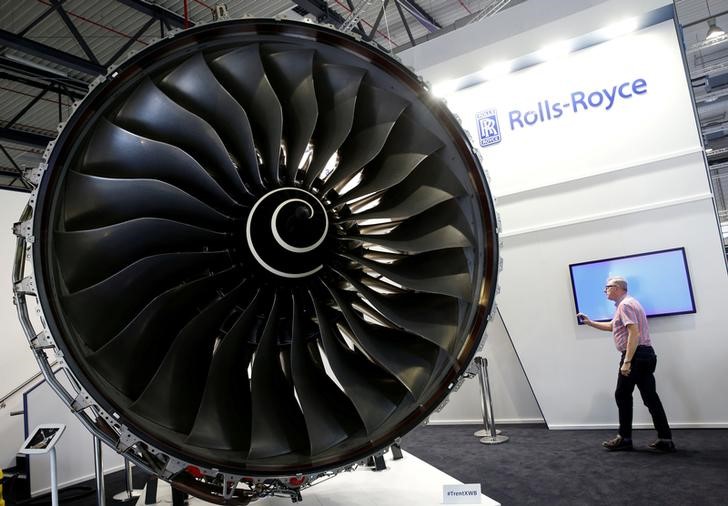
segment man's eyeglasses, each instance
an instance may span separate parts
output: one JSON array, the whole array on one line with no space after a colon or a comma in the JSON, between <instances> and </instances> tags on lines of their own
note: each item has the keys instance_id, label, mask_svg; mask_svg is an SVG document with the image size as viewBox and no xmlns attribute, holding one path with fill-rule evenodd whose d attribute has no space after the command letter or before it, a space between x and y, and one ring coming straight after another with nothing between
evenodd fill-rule
<instances>
[{"instance_id":1,"label":"man's eyeglasses","mask_svg":"<svg viewBox=\"0 0 728 506\"><path fill-rule=\"evenodd\" d=\"M609 284L611 285L605 285L604 289L606 290L610 288L617 286L615 285Z\"/></svg>"}]
</instances>

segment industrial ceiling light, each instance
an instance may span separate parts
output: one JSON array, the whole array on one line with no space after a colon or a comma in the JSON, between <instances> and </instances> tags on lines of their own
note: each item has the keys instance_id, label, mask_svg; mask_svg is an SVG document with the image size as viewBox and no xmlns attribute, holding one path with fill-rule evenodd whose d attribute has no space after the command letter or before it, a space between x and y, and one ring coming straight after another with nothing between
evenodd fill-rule
<instances>
[{"instance_id":1,"label":"industrial ceiling light","mask_svg":"<svg viewBox=\"0 0 728 506\"><path fill-rule=\"evenodd\" d=\"M545 62L548 61L555 60L569 54L572 48L569 41L558 41L545 46L536 52L539 59Z\"/></svg>"},{"instance_id":2,"label":"industrial ceiling light","mask_svg":"<svg viewBox=\"0 0 728 506\"><path fill-rule=\"evenodd\" d=\"M432 94L440 98L445 98L449 95L453 93L457 90L458 81L455 79L450 79L438 83L432 86Z\"/></svg>"},{"instance_id":3,"label":"industrial ceiling light","mask_svg":"<svg viewBox=\"0 0 728 506\"><path fill-rule=\"evenodd\" d=\"M232 505L278 493L300 500L300 490L382 451L429 416L462 381L492 312L499 266L497 220L484 172L459 123L440 100L434 100L418 77L380 50L336 30L307 23L249 19L208 24L183 31L141 51L99 81L76 109L30 179L37 187L14 231L19 237L14 274L15 298L22 324L49 383L93 433L137 464L204 500ZM58 352L71 383L61 384L50 369L46 348ZM38 333L29 317L26 295L36 296L45 328ZM26 256L33 261L33 273L25 276Z\"/></svg>"},{"instance_id":4,"label":"industrial ceiling light","mask_svg":"<svg viewBox=\"0 0 728 506\"><path fill-rule=\"evenodd\" d=\"M717 25L715 18L710 18L708 21L709 28L706 34L706 40L711 40L725 35L725 31Z\"/></svg>"},{"instance_id":5,"label":"industrial ceiling light","mask_svg":"<svg viewBox=\"0 0 728 506\"><path fill-rule=\"evenodd\" d=\"M707 22L709 27L706 36L706 40L711 40L725 35L725 31L717 25L716 18L711 16L710 8L707 0L706 1L706 10L707 8L709 18Z\"/></svg>"},{"instance_id":6,"label":"industrial ceiling light","mask_svg":"<svg viewBox=\"0 0 728 506\"><path fill-rule=\"evenodd\" d=\"M631 17L633 18L624 19L607 26L602 31L603 35L608 38L616 38L620 36L625 35L634 31L638 28L639 24L637 18Z\"/></svg>"},{"instance_id":7,"label":"industrial ceiling light","mask_svg":"<svg viewBox=\"0 0 728 506\"><path fill-rule=\"evenodd\" d=\"M483 68L480 72L481 77L487 80L491 80L496 78L501 77L507 74L511 71L512 67L512 62L508 61L499 61L490 64Z\"/></svg>"}]
</instances>

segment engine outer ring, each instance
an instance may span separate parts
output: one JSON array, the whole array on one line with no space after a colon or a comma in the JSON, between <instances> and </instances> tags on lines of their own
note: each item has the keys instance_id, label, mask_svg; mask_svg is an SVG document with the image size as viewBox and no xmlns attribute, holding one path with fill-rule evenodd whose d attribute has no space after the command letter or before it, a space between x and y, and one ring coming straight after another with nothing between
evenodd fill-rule
<instances>
[{"instance_id":1,"label":"engine outer ring","mask_svg":"<svg viewBox=\"0 0 728 506\"><path fill-rule=\"evenodd\" d=\"M140 64L144 59L155 60L164 53L197 46L208 36L245 33L281 34L333 44L366 59L392 75L420 97L447 130L469 174L470 180L482 204L484 230L480 231L486 250L482 252L484 269L478 308L469 326L468 338L457 361L462 366L451 373L438 393L430 399L429 405L418 410L400 424L390 437L375 442L349 455L342 461L305 469L295 468L278 470L271 472L264 469L222 469L222 471L247 476L270 477L293 476L301 472L312 473L342 468L383 450L396 438L408 432L442 403L455 385L461 380L467 366L473 358L491 312L496 291L499 253L497 218L484 175L474 150L469 144L463 130L443 103L429 96L416 75L375 47L362 44L348 35L329 28L304 23L249 19L234 21L226 21L200 26L181 32L133 56L115 69L92 90L87 98L78 105L60 133L47 160L48 169L44 173L35 197L34 208L41 211L33 214L33 235L35 239L31 252L38 298L50 337L63 335L56 308L46 295L49 283L47 266L52 256L43 240L49 233L50 211L57 196L52 191L61 171L54 169L58 163L71 158L69 150L74 144L69 141L95 113L90 106L107 96L145 68ZM88 379L78 373L80 369L62 339L54 341L70 371L96 406L105 420L125 426L125 420L113 416L117 411ZM177 449L130 427L130 432L152 448L152 453L160 453L182 462L212 470L220 467L212 462L187 462ZM281 471L292 473L282 475Z\"/></svg>"}]
</instances>

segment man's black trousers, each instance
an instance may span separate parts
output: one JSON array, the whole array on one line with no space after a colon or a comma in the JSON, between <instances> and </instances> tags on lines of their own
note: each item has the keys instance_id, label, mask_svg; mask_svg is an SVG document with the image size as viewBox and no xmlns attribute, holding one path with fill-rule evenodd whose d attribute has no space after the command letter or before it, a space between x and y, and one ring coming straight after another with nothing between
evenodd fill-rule
<instances>
[{"instance_id":1,"label":"man's black trousers","mask_svg":"<svg viewBox=\"0 0 728 506\"><path fill-rule=\"evenodd\" d=\"M631 439L633 415L633 392L636 385L639 390L643 401L651 415L659 439L671 439L671 432L664 409L656 390L654 374L656 368L657 358L652 347L639 345L632 359L630 375L625 376L619 373L615 393L615 397L619 412L619 434L626 439ZM624 352L620 364L620 369L624 358Z\"/></svg>"}]
</instances>

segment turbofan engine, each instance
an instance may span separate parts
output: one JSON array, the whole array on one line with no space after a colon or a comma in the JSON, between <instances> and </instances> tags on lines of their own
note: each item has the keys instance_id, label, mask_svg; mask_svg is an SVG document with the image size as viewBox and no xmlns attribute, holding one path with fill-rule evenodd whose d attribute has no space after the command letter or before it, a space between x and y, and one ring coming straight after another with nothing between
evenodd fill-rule
<instances>
[{"instance_id":1,"label":"turbofan engine","mask_svg":"<svg viewBox=\"0 0 728 506\"><path fill-rule=\"evenodd\" d=\"M480 343L493 304L499 263L496 215L482 168L458 121L413 73L379 49L326 26L266 19L245 19L208 24L175 34L134 55L95 83L47 150L43 164L28 177L37 186L16 229L19 244L14 275L16 300L22 324L48 381L89 430L132 461L193 495L218 503L239 504L276 492L298 497L299 490L382 451L429 416L461 380ZM47 349L54 349L70 381L62 384L49 368ZM28 315L28 295L35 296L44 327L35 330ZM26 277L26 255L33 269Z\"/></svg>"}]
</instances>

